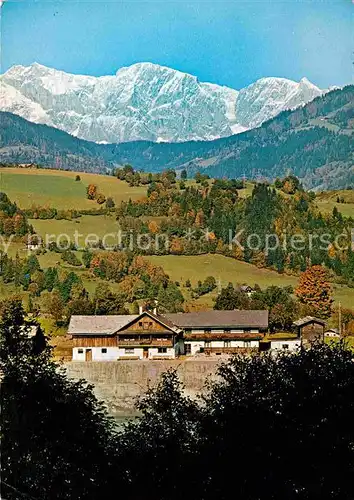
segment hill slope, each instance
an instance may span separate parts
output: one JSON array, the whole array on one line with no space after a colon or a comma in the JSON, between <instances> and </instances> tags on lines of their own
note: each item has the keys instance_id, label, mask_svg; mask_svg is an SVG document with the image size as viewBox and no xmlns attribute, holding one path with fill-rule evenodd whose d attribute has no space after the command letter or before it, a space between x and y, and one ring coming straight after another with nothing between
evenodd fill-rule
<instances>
[{"instance_id":1,"label":"hill slope","mask_svg":"<svg viewBox=\"0 0 354 500\"><path fill-rule=\"evenodd\" d=\"M259 176L271 179L285 174L290 171L301 178L308 188L324 189L329 188L335 189L354 184L354 153L353 136L354 114L354 85L334 90L293 111L286 111L265 123L261 127L233 136L208 142L202 141L195 141L184 143L155 143L143 141L112 145L100 145L77 139L65 133L43 125L36 125L9 113L0 113L1 136L0 143L0 162L37 162L47 166L59 166L75 170L102 171L114 165L130 163L136 168L151 171L158 171L167 168L187 168L191 174L200 169L212 176L240 177L244 175L253 179Z\"/></svg>"}]
</instances>

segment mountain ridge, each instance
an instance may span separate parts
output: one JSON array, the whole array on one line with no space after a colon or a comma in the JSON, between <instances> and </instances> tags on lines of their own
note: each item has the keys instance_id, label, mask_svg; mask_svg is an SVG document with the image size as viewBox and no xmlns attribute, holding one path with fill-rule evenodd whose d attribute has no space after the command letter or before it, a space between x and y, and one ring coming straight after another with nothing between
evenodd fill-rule
<instances>
[{"instance_id":1,"label":"mountain ridge","mask_svg":"<svg viewBox=\"0 0 354 500\"><path fill-rule=\"evenodd\" d=\"M10 113L0 112L0 161L4 163L39 163L44 166L102 172L130 162L135 169L156 172L168 168L180 170L185 167L191 176L198 170L215 177L245 177L253 179L260 177L271 180L278 176L288 175L289 171L301 178L307 187L312 189L341 188L354 185L354 84L342 89L333 90L302 107L291 111L285 111L256 128L236 135L207 142L203 141L183 143L157 143L145 141L101 145L79 139L52 127L34 124Z\"/></svg>"},{"instance_id":2,"label":"mountain ridge","mask_svg":"<svg viewBox=\"0 0 354 500\"><path fill-rule=\"evenodd\" d=\"M285 109L301 106L324 92L304 78L298 83L284 78L268 77L259 80L239 91L228 87L206 82L200 82L196 76L152 63L144 62L121 68L115 74L97 77L71 74L35 63L29 66L14 66L0 77L1 87L0 110L11 112L36 123L43 123L65 131L74 136L99 143L115 143L139 140L150 140L154 142L186 142L192 140L211 140L232 135L258 126Z\"/></svg>"}]
</instances>

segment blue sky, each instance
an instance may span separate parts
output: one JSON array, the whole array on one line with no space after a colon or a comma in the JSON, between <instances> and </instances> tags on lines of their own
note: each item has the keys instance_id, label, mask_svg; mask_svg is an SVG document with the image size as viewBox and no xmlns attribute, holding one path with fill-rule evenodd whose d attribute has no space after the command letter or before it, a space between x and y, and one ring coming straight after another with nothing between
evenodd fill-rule
<instances>
[{"instance_id":1,"label":"blue sky","mask_svg":"<svg viewBox=\"0 0 354 500\"><path fill-rule=\"evenodd\" d=\"M112 74L121 67L142 61L150 61L194 74L201 80L227 85L238 89L264 76L278 76L299 80L303 75L321 87L353 82L354 58L354 0L286 0L280 1L268 0L194 1L182 0L174 1L64 0L60 2L45 0L30 0L16 1L6 0L1 9L1 73L14 64L28 65L34 61L72 73L97 75Z\"/></svg>"}]
</instances>

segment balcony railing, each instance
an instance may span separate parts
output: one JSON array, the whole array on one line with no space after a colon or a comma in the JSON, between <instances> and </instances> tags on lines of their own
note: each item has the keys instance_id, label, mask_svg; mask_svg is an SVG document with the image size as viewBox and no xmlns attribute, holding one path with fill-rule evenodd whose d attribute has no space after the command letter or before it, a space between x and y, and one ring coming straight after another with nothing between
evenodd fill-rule
<instances>
[{"instance_id":1,"label":"balcony railing","mask_svg":"<svg viewBox=\"0 0 354 500\"><path fill-rule=\"evenodd\" d=\"M173 347L173 343L172 339L158 339L154 338L148 339L141 338L127 339L121 338L123 339L118 339L117 342L118 346L148 346L169 347Z\"/></svg>"},{"instance_id":2,"label":"balcony railing","mask_svg":"<svg viewBox=\"0 0 354 500\"><path fill-rule=\"evenodd\" d=\"M265 335L261 332L257 333L244 332L246 333L232 333L228 332L212 333L207 332L205 333L184 333L184 339L188 341L189 340L203 340L216 341L221 340L219 341L228 340L258 340L262 339Z\"/></svg>"}]
</instances>

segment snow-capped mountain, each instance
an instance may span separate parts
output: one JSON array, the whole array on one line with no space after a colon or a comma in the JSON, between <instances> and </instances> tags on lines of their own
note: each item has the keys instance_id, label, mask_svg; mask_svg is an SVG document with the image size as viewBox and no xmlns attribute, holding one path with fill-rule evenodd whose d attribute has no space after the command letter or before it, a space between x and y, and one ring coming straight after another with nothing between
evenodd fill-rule
<instances>
[{"instance_id":1,"label":"snow-capped mountain","mask_svg":"<svg viewBox=\"0 0 354 500\"><path fill-rule=\"evenodd\" d=\"M283 78L262 78L239 92L236 107L236 114L238 123L247 129L257 127L270 118L275 116L286 109L293 109L312 100L323 92L305 78L301 79L299 83Z\"/></svg>"},{"instance_id":2,"label":"snow-capped mountain","mask_svg":"<svg viewBox=\"0 0 354 500\"><path fill-rule=\"evenodd\" d=\"M104 143L109 142L113 143L140 140L149 140L157 142L174 142L194 140L209 140L234 134L259 125L285 109L298 107L324 92L305 79L299 83L280 78L264 78L239 91L214 84L201 82L194 76L151 63L140 63L118 70L116 75L97 77L69 74L35 63L27 67L16 65L0 76L0 111L8 111L21 116L32 122L50 125L83 139Z\"/></svg>"}]
</instances>

